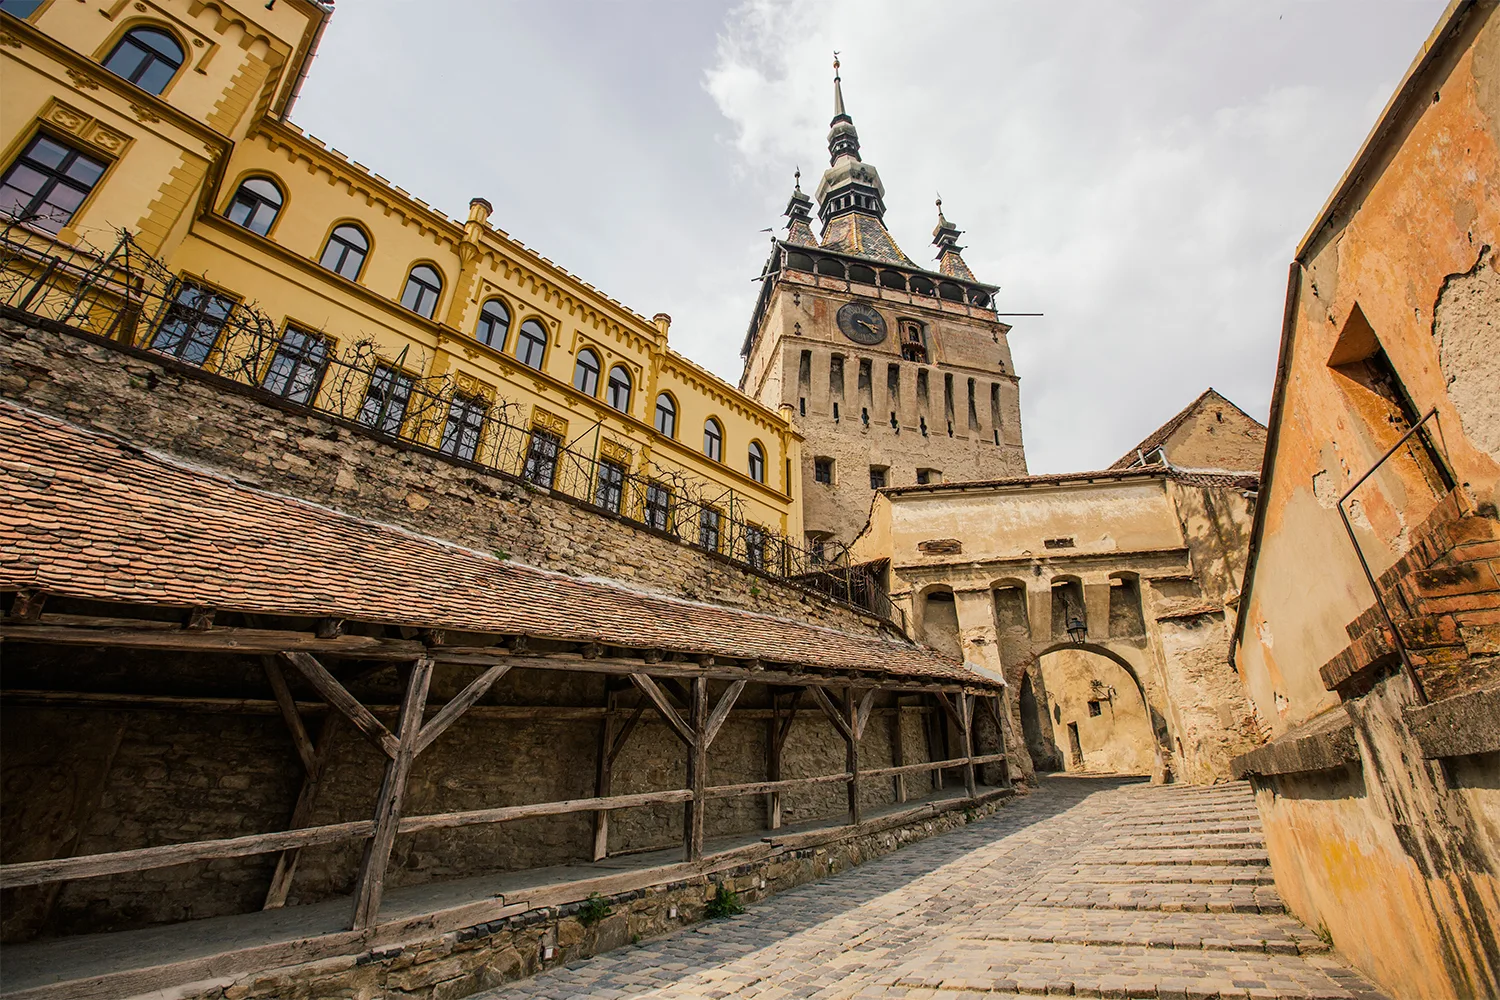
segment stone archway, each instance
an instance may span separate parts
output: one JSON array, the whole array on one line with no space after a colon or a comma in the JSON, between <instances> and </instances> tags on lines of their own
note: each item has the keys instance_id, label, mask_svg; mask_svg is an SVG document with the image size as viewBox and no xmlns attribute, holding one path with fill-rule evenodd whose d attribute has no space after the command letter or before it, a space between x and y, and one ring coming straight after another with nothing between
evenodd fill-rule
<instances>
[{"instance_id":1,"label":"stone archway","mask_svg":"<svg viewBox=\"0 0 1500 1000\"><path fill-rule=\"evenodd\" d=\"M1065 770L1155 774L1164 724L1161 714L1154 709L1134 665L1116 652L1099 643L1054 642L1037 651L1035 663L1046 691L1056 742Z\"/></svg>"}]
</instances>

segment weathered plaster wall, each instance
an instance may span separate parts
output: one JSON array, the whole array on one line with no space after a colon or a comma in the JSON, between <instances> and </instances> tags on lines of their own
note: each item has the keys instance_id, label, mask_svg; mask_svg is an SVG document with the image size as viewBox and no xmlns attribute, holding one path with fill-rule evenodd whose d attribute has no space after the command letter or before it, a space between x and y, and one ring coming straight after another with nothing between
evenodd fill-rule
<instances>
[{"instance_id":1,"label":"weathered plaster wall","mask_svg":"<svg viewBox=\"0 0 1500 1000\"><path fill-rule=\"evenodd\" d=\"M1256 472L1260 469L1266 442L1266 428L1233 406L1210 397L1178 426L1162 445L1168 460L1173 466L1189 469L1211 469Z\"/></svg>"},{"instance_id":2,"label":"weathered plaster wall","mask_svg":"<svg viewBox=\"0 0 1500 1000\"><path fill-rule=\"evenodd\" d=\"M1236 764L1254 781L1277 884L1292 910L1312 927L1322 925L1356 966L1397 999L1500 996L1500 862L1494 719L1462 719L1450 703L1492 691L1494 643L1485 637L1500 617L1488 569L1500 467L1495 450L1496 283L1491 259L1500 239L1500 22L1494 2L1452 3L1387 114L1332 204L1335 208L1300 248L1289 291L1295 296L1285 340L1257 552L1248 580L1235 661L1262 719L1279 738ZM1431 705L1422 706L1401 665L1336 507L1340 496L1394 444L1411 416L1437 411L1432 435L1459 488L1445 498L1435 462L1417 445L1400 449L1346 503L1360 552L1382 582L1418 669L1434 666ZM1445 749L1424 747L1411 720L1422 711L1442 717ZM1344 750L1312 731L1345 720L1353 728ZM1447 524L1428 523L1448 507Z\"/></svg>"}]
</instances>

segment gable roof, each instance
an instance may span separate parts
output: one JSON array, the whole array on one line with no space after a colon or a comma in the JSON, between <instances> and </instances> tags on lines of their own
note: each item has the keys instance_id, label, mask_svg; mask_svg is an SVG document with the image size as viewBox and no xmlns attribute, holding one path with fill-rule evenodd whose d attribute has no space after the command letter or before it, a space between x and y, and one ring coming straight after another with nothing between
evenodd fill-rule
<instances>
[{"instance_id":1,"label":"gable roof","mask_svg":"<svg viewBox=\"0 0 1500 1000\"><path fill-rule=\"evenodd\" d=\"M267 614L322 617L710 655L917 679L991 685L934 650L896 639L854 634L774 616L646 592L606 580L573 577L509 562L496 556L239 483L6 401L0 403L0 590L37 589L66 597Z\"/></svg>"},{"instance_id":2,"label":"gable roof","mask_svg":"<svg viewBox=\"0 0 1500 1000\"><path fill-rule=\"evenodd\" d=\"M1157 448L1163 446L1188 418L1211 402L1228 406L1256 426L1264 429L1264 425L1247 414L1235 404L1210 387L1165 423L1159 427L1108 468L1113 469L1126 469L1139 460L1140 455L1148 455Z\"/></svg>"}]
</instances>

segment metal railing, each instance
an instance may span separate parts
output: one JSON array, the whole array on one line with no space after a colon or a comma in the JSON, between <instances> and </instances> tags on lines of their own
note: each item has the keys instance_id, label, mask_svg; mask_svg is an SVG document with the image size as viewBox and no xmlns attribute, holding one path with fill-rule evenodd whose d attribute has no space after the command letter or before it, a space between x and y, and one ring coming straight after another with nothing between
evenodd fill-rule
<instances>
[{"instance_id":1,"label":"metal railing","mask_svg":"<svg viewBox=\"0 0 1500 1000\"><path fill-rule=\"evenodd\" d=\"M1450 464L1425 426L1431 420L1441 433L1441 426L1435 406L1412 425L1370 468L1350 485L1339 498L1337 505L1342 523L1366 578L1373 592L1383 620L1390 633L1402 664L1403 671L1412 685L1418 702L1425 703L1427 699L1421 681L1414 668L1407 648L1375 576L1366 559L1345 506L1346 501L1389 460L1403 450L1415 435L1421 447L1420 453L1408 451L1423 478L1439 497L1452 490L1456 482ZM1445 490L1439 491L1433 484L1434 475ZM1432 468L1424 468L1424 459Z\"/></svg>"},{"instance_id":2,"label":"metal railing","mask_svg":"<svg viewBox=\"0 0 1500 1000\"><path fill-rule=\"evenodd\" d=\"M0 305L152 352L356 425L373 436L431 450L672 537L779 580L905 626L904 615L868 568L851 563L846 549L832 542L811 548L747 517L745 499L731 488L683 470L652 464L635 471L613 456L598 421L570 440L541 420L526 425L520 405L463 376L430 373L431 359L414 356L410 345L393 357L365 334L287 327L283 331L260 307L200 281L174 274L123 230L111 249L62 245L14 221L0 233Z\"/></svg>"}]
</instances>

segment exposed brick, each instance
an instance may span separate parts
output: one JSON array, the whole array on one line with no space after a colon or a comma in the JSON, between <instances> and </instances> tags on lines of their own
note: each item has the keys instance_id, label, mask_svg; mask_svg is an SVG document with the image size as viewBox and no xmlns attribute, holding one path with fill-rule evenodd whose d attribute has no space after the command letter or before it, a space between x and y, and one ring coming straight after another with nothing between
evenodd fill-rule
<instances>
[{"instance_id":1,"label":"exposed brick","mask_svg":"<svg viewBox=\"0 0 1500 1000\"><path fill-rule=\"evenodd\" d=\"M1418 571L1411 576L1417 598L1440 597L1463 594L1473 594L1500 590L1500 585L1487 563L1463 563L1452 566Z\"/></svg>"},{"instance_id":2,"label":"exposed brick","mask_svg":"<svg viewBox=\"0 0 1500 1000\"><path fill-rule=\"evenodd\" d=\"M1430 615L1473 610L1500 609L1500 590L1486 593L1463 594L1459 595L1426 599L1420 602L1419 609L1420 613Z\"/></svg>"}]
</instances>

